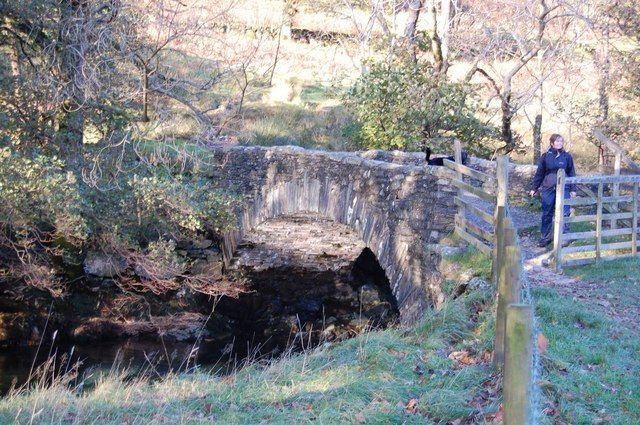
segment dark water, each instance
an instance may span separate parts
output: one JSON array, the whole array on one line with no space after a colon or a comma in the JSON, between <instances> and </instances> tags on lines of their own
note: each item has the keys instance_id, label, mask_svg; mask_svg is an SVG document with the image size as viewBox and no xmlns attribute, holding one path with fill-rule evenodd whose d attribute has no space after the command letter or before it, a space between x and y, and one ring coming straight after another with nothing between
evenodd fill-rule
<instances>
[{"instance_id":1,"label":"dark water","mask_svg":"<svg viewBox=\"0 0 640 425\"><path fill-rule=\"evenodd\" d=\"M361 320L365 319L370 325L384 327L394 322L399 313L396 301L385 273L372 252L365 248L349 270L319 271L285 267L255 271L247 274L253 289L236 299L225 297L216 305L216 312L207 326L207 338L195 343L178 342L153 335L143 339L111 340L100 343L72 343L61 341L64 336L69 339L69 329L63 330L65 323L60 323L53 329L62 329L57 341L49 331L45 333L42 347L12 348L0 349L0 395L5 395L10 389L50 383L54 380L61 380L70 387L85 390L91 389L102 375L115 372L126 378L146 377L152 379L160 378L171 372L187 372L196 367L219 374L229 373L249 360L277 357L286 352L307 349L321 343L337 341L350 337L362 331Z\"/></svg>"},{"instance_id":2,"label":"dark water","mask_svg":"<svg viewBox=\"0 0 640 425\"><path fill-rule=\"evenodd\" d=\"M239 361L236 354L227 353L229 347L221 347L220 343L203 341L198 344L152 340L129 339L104 343L78 344L65 344L57 343L35 347L0 349L0 395L6 395L11 388L19 388L29 381L31 385L41 382L51 382L52 377L68 377L68 386L89 389L104 374L117 371L122 372L125 377L135 378L141 376L146 376L152 379L164 376L170 372L181 372L190 371L197 367L220 374L230 373Z\"/></svg>"}]
</instances>

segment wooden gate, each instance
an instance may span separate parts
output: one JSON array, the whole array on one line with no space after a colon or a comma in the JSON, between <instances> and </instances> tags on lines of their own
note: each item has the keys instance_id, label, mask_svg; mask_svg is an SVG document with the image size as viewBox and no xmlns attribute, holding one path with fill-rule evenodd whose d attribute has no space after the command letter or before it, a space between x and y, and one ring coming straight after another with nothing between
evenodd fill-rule
<instances>
[{"instance_id":1,"label":"wooden gate","mask_svg":"<svg viewBox=\"0 0 640 425\"><path fill-rule=\"evenodd\" d=\"M566 265L579 265L628 257L638 256L638 212L640 175L590 176L566 177L564 170L559 170L557 175L556 200L554 222L554 249L555 269L559 270ZM565 200L565 185L575 184L581 196ZM562 232L565 223L583 223L577 231ZM566 205L574 207L574 214L569 217L563 217L563 210ZM570 246L562 245L571 242Z\"/></svg>"}]
</instances>

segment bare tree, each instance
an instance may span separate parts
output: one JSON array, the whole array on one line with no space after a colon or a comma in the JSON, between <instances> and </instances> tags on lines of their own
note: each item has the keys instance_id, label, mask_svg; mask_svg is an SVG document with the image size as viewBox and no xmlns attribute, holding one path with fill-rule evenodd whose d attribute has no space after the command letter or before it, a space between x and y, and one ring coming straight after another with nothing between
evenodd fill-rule
<instances>
[{"instance_id":1,"label":"bare tree","mask_svg":"<svg viewBox=\"0 0 640 425\"><path fill-rule=\"evenodd\" d=\"M152 77L161 70L163 60L174 51L178 50L182 47L197 43L201 39L207 36L213 23L222 18L232 4L221 2L214 7L205 5L202 1L192 0L187 2L179 0L145 0L132 3L133 12L136 17L138 31L136 40L129 47L134 62L139 69L141 76L142 122L149 122L149 96L151 92L170 97L179 102L184 104L193 111L199 122L208 122L204 115L185 97L172 90L165 84L157 84L166 80L165 76L161 75L153 81L158 83L152 86Z\"/></svg>"},{"instance_id":2,"label":"bare tree","mask_svg":"<svg viewBox=\"0 0 640 425\"><path fill-rule=\"evenodd\" d=\"M489 24L495 15L491 14L483 16L484 37L476 41L486 46L476 58L466 77L467 82L477 73L483 77L493 93L500 101L501 121L501 137L504 144L498 151L502 153L511 152L516 146L516 137L512 128L512 123L515 115L524 105L528 103L543 83L546 76L542 77L520 89L515 85L517 77L527 71L530 61L536 58L545 45L545 33L551 22L564 16L558 12L561 7L560 3L550 4L545 0L538 0L537 5L537 13L533 11L535 4L528 2L514 6L514 10L507 14L507 21L502 23L504 27L491 27ZM529 25L521 28L513 24L514 19ZM509 66L501 67L496 65L504 63L507 58L511 59L506 62Z\"/></svg>"}]
</instances>

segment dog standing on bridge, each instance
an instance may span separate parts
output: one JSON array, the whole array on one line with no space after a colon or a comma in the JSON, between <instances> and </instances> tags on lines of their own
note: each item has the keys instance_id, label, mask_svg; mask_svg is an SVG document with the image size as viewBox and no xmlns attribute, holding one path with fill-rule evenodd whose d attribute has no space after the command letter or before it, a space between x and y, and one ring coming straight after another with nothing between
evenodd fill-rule
<instances>
[{"instance_id":1,"label":"dog standing on bridge","mask_svg":"<svg viewBox=\"0 0 640 425\"><path fill-rule=\"evenodd\" d=\"M444 166L444 159L447 159L451 161L455 162L455 156L442 157L431 159L432 150L427 146L425 152L426 156L425 160L429 165L440 166ZM461 155L462 163L465 166L468 162L468 156L467 152L463 151Z\"/></svg>"}]
</instances>

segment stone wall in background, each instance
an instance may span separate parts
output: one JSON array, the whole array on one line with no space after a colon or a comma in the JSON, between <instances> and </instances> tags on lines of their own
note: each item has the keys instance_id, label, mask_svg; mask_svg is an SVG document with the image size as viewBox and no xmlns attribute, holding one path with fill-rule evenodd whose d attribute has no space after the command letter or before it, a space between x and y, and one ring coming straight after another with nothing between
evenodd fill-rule
<instances>
[{"instance_id":1,"label":"stone wall in background","mask_svg":"<svg viewBox=\"0 0 640 425\"><path fill-rule=\"evenodd\" d=\"M358 153L316 151L287 146L283 147L236 147L218 148L214 150L214 160L203 170L223 188L241 194L245 199L244 207L239 213L240 230L224 236L223 251L225 261L229 262L244 233L270 218L301 212L314 212L351 227L375 255L389 278L393 293L397 300L403 322L410 323L419 317L425 309L442 302L441 277L437 269L440 254L429 247L437 244L443 235L453 230L455 210L453 202L454 189L449 183L450 171L440 167L425 166L420 160L420 154L398 155L374 151Z\"/></svg>"},{"instance_id":2,"label":"stone wall in background","mask_svg":"<svg viewBox=\"0 0 640 425\"><path fill-rule=\"evenodd\" d=\"M510 163L509 170L509 199L511 203L522 202L529 199L528 193L534 176L537 169L537 165L520 164ZM494 176L496 172L496 162L477 158L472 158L469 165L474 168Z\"/></svg>"}]
</instances>

